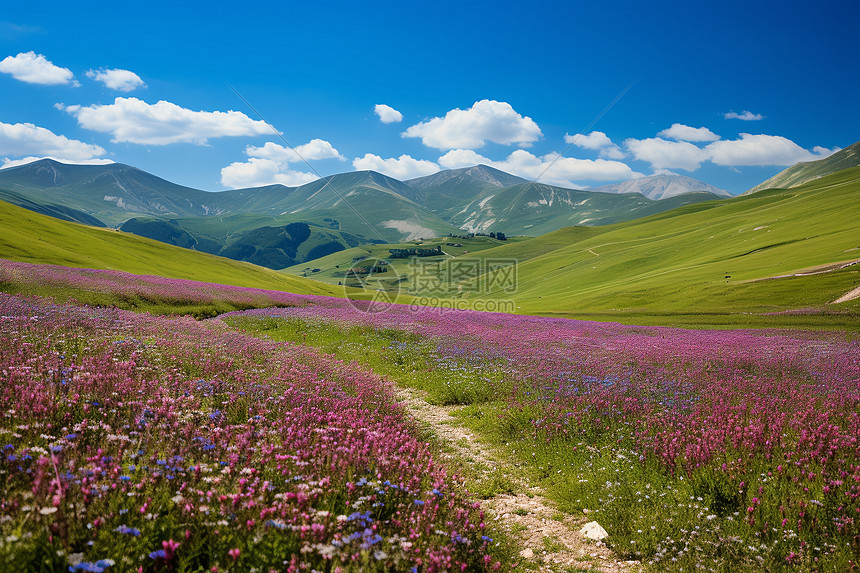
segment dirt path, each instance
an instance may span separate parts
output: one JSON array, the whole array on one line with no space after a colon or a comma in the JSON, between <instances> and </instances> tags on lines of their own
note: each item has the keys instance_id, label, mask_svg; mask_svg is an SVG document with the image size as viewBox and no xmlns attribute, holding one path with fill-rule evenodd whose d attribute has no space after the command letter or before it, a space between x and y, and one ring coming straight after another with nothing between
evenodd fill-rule
<instances>
[{"instance_id":1,"label":"dirt path","mask_svg":"<svg viewBox=\"0 0 860 573\"><path fill-rule=\"evenodd\" d=\"M860 287L856 287L858 288L853 289L831 303L832 304L837 304L855 299L860 297Z\"/></svg>"},{"instance_id":2,"label":"dirt path","mask_svg":"<svg viewBox=\"0 0 860 573\"><path fill-rule=\"evenodd\" d=\"M804 272L760 278L761 279L754 279L747 282L754 282L784 278L803 277L829 273L845 269L860 263L860 259L849 261L850 262L836 263L817 267L817 270L812 270Z\"/></svg>"},{"instance_id":3,"label":"dirt path","mask_svg":"<svg viewBox=\"0 0 860 573\"><path fill-rule=\"evenodd\" d=\"M458 425L450 413L457 408L435 406L426 402L420 392L410 389L399 389L398 396L414 418L424 425L453 451L461 463L473 465L476 471L486 473L499 469L516 487L516 495L500 494L480 502L488 514L522 544L521 558L535 563L542 572L578 571L625 572L638 570L636 561L619 561L603 543L590 540L580 533L580 529L589 520L559 513L554 507L552 502L544 497L540 488L532 486L524 481L517 470L492 449L478 439L470 430Z\"/></svg>"}]
</instances>

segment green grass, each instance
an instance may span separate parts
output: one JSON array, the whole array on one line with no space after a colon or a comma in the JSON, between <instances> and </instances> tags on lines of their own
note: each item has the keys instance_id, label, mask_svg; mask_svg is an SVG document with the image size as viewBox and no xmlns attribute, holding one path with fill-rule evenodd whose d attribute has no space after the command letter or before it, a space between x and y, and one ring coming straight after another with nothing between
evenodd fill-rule
<instances>
[{"instance_id":1,"label":"green grass","mask_svg":"<svg viewBox=\"0 0 860 573\"><path fill-rule=\"evenodd\" d=\"M417 335L394 329L376 329L366 326L342 326L323 321L307 321L300 319L269 318L265 319L228 317L224 320L229 324L277 340L313 346L347 361L356 361L378 373L390 377L405 386L426 392L431 403L442 405L464 405L484 402L492 398L492 388L501 385L505 373L495 364L484 364L477 366L467 363L459 364L448 360L440 361L433 352L436 344Z\"/></svg>"},{"instance_id":2,"label":"green grass","mask_svg":"<svg viewBox=\"0 0 860 573\"><path fill-rule=\"evenodd\" d=\"M471 255L472 259L505 258L518 261L518 291L513 295L504 292L472 293L471 298L515 299L518 313L606 319L628 322L706 326L817 326L841 328L856 326L860 300L831 306L831 302L860 284L860 266L804 277L773 278L860 260L860 241L855 224L860 218L860 168L851 168L791 190L771 190L736 198L695 204L634 221L596 228L567 228L521 243L512 243ZM814 309L805 316L774 316L769 314L800 309Z\"/></svg>"},{"instance_id":3,"label":"green grass","mask_svg":"<svg viewBox=\"0 0 860 573\"><path fill-rule=\"evenodd\" d=\"M436 238L423 241L415 241L393 244L367 244L342 251L317 259L285 268L283 272L294 275L305 276L335 285L341 282L356 283L346 279L343 274L355 264L352 259L363 257L388 260L391 271L369 278L368 283L374 287L393 292L397 290L404 292L410 289L408 278L411 274L412 261L408 259L390 259L389 249L421 248L428 249L440 245L444 255L418 258L417 262L422 265L440 263L510 243L524 244L530 241L530 237L512 237L505 241L480 236L468 239L445 237ZM447 243L460 244L458 248Z\"/></svg>"},{"instance_id":4,"label":"green grass","mask_svg":"<svg viewBox=\"0 0 860 573\"><path fill-rule=\"evenodd\" d=\"M262 267L189 250L109 229L84 226L52 218L0 201L0 258L24 262L61 265L73 267L117 270L138 274L148 274L223 284L277 290L301 294L313 294L343 296L343 289L313 280L282 274Z\"/></svg>"}]
</instances>

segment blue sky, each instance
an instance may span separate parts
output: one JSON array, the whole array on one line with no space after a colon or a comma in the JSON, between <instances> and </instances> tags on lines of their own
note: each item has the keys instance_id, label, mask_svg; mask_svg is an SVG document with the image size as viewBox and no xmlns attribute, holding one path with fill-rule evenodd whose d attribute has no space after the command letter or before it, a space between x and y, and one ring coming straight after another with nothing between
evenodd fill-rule
<instances>
[{"instance_id":1,"label":"blue sky","mask_svg":"<svg viewBox=\"0 0 860 573\"><path fill-rule=\"evenodd\" d=\"M666 171L690 176L739 193L799 160L818 158L860 140L860 118L855 101L860 85L855 43L860 11L857 2L608 2L464 2L407 5L401 2L301 4L269 3L247 7L214 3L55 3L6 6L0 16L0 161L9 166L34 157L49 156L72 162L115 161L130 164L178 183L209 190L277 182L296 184L330 173L372 168L403 179L480 161L546 183L588 187ZM589 125L622 91L624 95L588 130Z\"/></svg>"}]
</instances>

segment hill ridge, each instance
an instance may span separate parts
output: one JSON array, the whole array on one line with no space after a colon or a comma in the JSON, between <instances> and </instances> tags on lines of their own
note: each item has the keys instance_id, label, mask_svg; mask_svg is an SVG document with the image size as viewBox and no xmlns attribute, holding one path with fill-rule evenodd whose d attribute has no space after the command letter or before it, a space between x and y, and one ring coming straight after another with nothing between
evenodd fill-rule
<instances>
[{"instance_id":1,"label":"hill ridge","mask_svg":"<svg viewBox=\"0 0 860 573\"><path fill-rule=\"evenodd\" d=\"M745 192L744 195L758 192L766 189L783 188L793 188L808 182L837 172L844 169L860 166L860 141L851 145L820 160L796 163L758 185Z\"/></svg>"}]
</instances>

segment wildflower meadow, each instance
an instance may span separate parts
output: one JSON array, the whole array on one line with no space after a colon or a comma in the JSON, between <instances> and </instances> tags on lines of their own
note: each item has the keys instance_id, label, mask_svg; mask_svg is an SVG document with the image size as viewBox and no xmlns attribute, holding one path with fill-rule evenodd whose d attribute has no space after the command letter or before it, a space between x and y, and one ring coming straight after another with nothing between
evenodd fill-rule
<instances>
[{"instance_id":1,"label":"wildflower meadow","mask_svg":"<svg viewBox=\"0 0 860 573\"><path fill-rule=\"evenodd\" d=\"M438 403L460 405L459 419L511 454L566 511L591 515L609 531L609 542L618 554L664 570L848 570L860 563L860 345L856 338L841 332L686 330L498 314L395 307L386 313L369 314L347 307L309 305L295 308L251 310L224 316L223 320L278 336L277 320L282 321L281 332L299 332L298 341L315 329L337 324L338 336L368 343L369 332L405 334L377 349L389 376L425 390Z\"/></svg>"},{"instance_id":2,"label":"wildflower meadow","mask_svg":"<svg viewBox=\"0 0 860 573\"><path fill-rule=\"evenodd\" d=\"M500 564L487 553L491 542L476 504L452 492L452 482L393 398L392 389L379 377L306 348L263 341L228 329L220 323L202 323L190 318L169 319L119 310L55 304L0 294L0 369L3 412L0 488L0 569L7 571L89 571L408 570L437 571L498 568Z\"/></svg>"},{"instance_id":3,"label":"wildflower meadow","mask_svg":"<svg viewBox=\"0 0 860 573\"><path fill-rule=\"evenodd\" d=\"M229 299L260 308L227 313L210 320L167 317L16 295L0 295L0 362L3 464L0 473L0 568L11 571L492 570L519 566L505 554L476 498L495 495L492 487L470 495L438 460L437 447L425 441L395 397L398 384L422 390L430 402L455 406L455 419L505 454L564 511L598 521L610 535L605 541L619 556L656 571L843 571L857 569L860 558L860 344L850 332L687 330L393 305L387 312L368 313L343 300L174 281L162 292L182 301ZM22 293L29 277L86 293L98 276L102 293L160 288L158 279L4 263L3 281Z\"/></svg>"}]
</instances>

